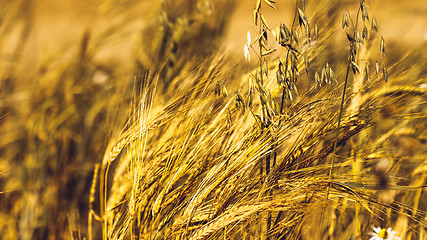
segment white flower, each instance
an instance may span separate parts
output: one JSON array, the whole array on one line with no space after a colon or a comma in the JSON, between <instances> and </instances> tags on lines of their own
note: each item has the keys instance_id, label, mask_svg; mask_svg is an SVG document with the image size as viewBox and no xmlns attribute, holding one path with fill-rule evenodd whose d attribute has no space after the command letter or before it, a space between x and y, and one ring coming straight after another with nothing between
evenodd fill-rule
<instances>
[{"instance_id":1,"label":"white flower","mask_svg":"<svg viewBox=\"0 0 427 240\"><path fill-rule=\"evenodd\" d=\"M400 237L397 236L397 232L392 230L391 228L385 229L386 228L375 227L374 225L373 230L375 231L369 234L373 236L368 240L400 240Z\"/></svg>"},{"instance_id":2,"label":"white flower","mask_svg":"<svg viewBox=\"0 0 427 240\"><path fill-rule=\"evenodd\" d=\"M250 62L250 58L248 45L245 44L244 49L244 53L245 59L249 62Z\"/></svg>"}]
</instances>

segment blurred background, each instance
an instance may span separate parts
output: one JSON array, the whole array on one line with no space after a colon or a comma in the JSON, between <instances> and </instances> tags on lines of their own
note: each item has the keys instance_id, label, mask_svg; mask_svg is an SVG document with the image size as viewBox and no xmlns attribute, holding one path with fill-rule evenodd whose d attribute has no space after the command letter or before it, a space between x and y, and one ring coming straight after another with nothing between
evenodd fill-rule
<instances>
[{"instance_id":1,"label":"blurred background","mask_svg":"<svg viewBox=\"0 0 427 240\"><path fill-rule=\"evenodd\" d=\"M255 1L244 0L224 1L218 0L214 1L90 0L86 1L20 0L0 0L0 239L87 239L89 200L95 166L101 162L110 140L119 136L133 112L136 96L135 92L142 84L145 74L164 71L168 57L171 39L182 38L183 43L177 54L192 56L181 60L178 56L172 73L164 73L167 78L172 78L187 70L185 62L203 59L221 50L230 58L229 67L238 66L236 72L242 73L256 66L256 59L252 55L252 62L245 64L243 49L248 31L255 37L252 14ZM393 71L396 75L417 63L417 70L409 74L409 83L426 88L427 22L427 4L422 0L378 0L369 2L369 11L377 18L380 34L386 41L388 66L402 64ZM348 50L340 24L343 9L352 8L360 1L336 1L328 8L328 1L320 1L319 5L307 1L307 12L316 12L316 16L331 18L331 24L337 28L331 36L334 43L329 49L328 58L343 59ZM271 26L284 22L291 23L296 2L277 0L276 9L265 8L265 13ZM404 152L418 152L418 157L425 157L425 130L419 132L421 140L413 137L397 140ZM163 31L168 28L168 21L184 29L184 33ZM164 106L172 97L174 92L168 91L157 104ZM95 240L102 236L99 226L94 229ZM319 22L320 34L328 32ZM99 203L95 201L92 209L99 210ZM391 105L390 112L402 106ZM165 93L170 83L164 83ZM235 87L240 84L231 82L231 86ZM420 202L426 205L426 198Z\"/></svg>"}]
</instances>

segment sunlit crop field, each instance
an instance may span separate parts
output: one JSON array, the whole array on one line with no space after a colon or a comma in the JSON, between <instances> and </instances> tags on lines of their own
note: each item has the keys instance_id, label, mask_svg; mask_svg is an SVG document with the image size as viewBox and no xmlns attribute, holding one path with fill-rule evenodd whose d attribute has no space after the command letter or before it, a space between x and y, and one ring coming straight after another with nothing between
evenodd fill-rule
<instances>
[{"instance_id":1,"label":"sunlit crop field","mask_svg":"<svg viewBox=\"0 0 427 240\"><path fill-rule=\"evenodd\" d=\"M427 239L427 131L427 67L427 7L424 1L366 0L339 1L205 0L120 0L62 1L0 0L0 239L340 239Z\"/></svg>"}]
</instances>

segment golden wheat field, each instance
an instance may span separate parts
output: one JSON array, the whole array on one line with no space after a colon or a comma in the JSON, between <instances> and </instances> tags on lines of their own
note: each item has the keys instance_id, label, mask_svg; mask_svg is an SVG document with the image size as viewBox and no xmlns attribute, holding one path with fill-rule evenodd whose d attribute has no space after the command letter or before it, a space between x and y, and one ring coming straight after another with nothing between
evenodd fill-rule
<instances>
[{"instance_id":1,"label":"golden wheat field","mask_svg":"<svg viewBox=\"0 0 427 240\"><path fill-rule=\"evenodd\" d=\"M422 0L319 0L315 1L247 0L93 0L84 1L21 0L0 0L0 239L151 239L257 239L400 240L427 239L427 17L427 6Z\"/></svg>"}]
</instances>

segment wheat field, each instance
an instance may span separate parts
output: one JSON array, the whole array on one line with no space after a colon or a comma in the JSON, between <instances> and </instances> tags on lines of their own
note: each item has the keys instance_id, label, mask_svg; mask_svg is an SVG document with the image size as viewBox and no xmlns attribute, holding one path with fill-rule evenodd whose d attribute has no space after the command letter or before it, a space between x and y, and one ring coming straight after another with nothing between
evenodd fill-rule
<instances>
[{"instance_id":1,"label":"wheat field","mask_svg":"<svg viewBox=\"0 0 427 240\"><path fill-rule=\"evenodd\" d=\"M427 120L427 60L427 9L423 1L367 0L338 1L206 0L117 0L65 1L0 0L0 239L335 239L340 240L427 239Z\"/></svg>"}]
</instances>

